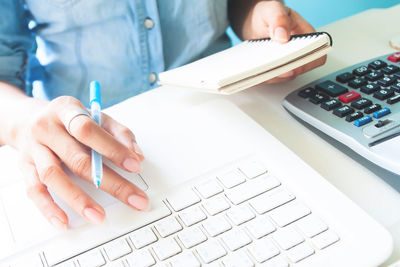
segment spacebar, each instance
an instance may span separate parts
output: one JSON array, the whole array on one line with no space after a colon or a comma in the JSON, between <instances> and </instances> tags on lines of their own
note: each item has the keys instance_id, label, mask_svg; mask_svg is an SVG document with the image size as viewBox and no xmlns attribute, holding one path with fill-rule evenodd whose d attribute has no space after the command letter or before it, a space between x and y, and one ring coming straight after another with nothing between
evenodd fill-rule
<instances>
[{"instance_id":1,"label":"spacebar","mask_svg":"<svg viewBox=\"0 0 400 267\"><path fill-rule=\"evenodd\" d=\"M127 211L126 207L112 207L113 209L106 210L107 218L105 222L98 226L81 227L78 229L69 230L53 240L49 240L44 249L44 255L50 267L78 255L81 253L106 243L112 239L121 236L165 217L171 214L171 212L161 200L158 201L152 201L151 210L143 212L132 210Z\"/></svg>"}]
</instances>

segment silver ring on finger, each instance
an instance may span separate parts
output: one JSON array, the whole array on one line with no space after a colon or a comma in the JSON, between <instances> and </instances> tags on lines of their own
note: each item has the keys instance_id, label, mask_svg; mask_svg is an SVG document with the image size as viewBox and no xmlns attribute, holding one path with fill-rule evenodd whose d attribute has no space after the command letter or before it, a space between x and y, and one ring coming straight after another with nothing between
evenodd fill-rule
<instances>
[{"instance_id":1,"label":"silver ring on finger","mask_svg":"<svg viewBox=\"0 0 400 267\"><path fill-rule=\"evenodd\" d=\"M91 116L88 111L84 109L79 109L81 110L74 110L68 111L66 115L65 126L66 129L69 134L72 135L70 131L70 125L73 120L78 117L83 115L86 116L91 117Z\"/></svg>"}]
</instances>

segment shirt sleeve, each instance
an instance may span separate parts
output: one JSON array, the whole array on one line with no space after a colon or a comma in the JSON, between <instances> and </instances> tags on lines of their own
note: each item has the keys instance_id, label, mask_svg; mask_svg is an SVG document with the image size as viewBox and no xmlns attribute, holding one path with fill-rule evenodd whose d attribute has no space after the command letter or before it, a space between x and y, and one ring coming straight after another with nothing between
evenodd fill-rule
<instances>
[{"instance_id":1,"label":"shirt sleeve","mask_svg":"<svg viewBox=\"0 0 400 267\"><path fill-rule=\"evenodd\" d=\"M24 4L24 0L0 0L0 80L10 83L24 90L25 92L26 80L26 69L28 62L28 54L34 50L35 38L28 28L28 21Z\"/></svg>"}]
</instances>

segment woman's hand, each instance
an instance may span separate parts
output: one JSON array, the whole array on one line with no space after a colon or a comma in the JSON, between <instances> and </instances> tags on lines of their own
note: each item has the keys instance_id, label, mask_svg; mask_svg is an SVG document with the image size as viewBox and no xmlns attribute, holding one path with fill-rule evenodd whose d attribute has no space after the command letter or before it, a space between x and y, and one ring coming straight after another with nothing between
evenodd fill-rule
<instances>
[{"instance_id":1,"label":"woman's hand","mask_svg":"<svg viewBox=\"0 0 400 267\"><path fill-rule=\"evenodd\" d=\"M15 136L11 144L19 150L21 157L21 168L28 184L28 195L47 219L58 228L66 228L68 224L68 219L65 213L53 200L48 190L49 189L61 198L79 214L91 223L101 223L106 215L104 209L71 180L63 170L62 164L66 165L74 174L92 184L91 173L91 163L90 148L95 150L124 170L131 172L140 172L140 163L143 159L142 152L136 143L134 134L127 128L106 115L102 114L102 127L96 124L89 116L83 115L77 116L72 119L67 115L86 108L74 97L64 96L49 102L28 98L23 99L22 106L29 108L23 111L28 115L19 118L13 127ZM126 204L138 210L145 210L148 205L148 199L144 192L105 165L103 169L104 175L100 188ZM70 134L65 128L69 126Z\"/></svg>"},{"instance_id":2,"label":"woman's hand","mask_svg":"<svg viewBox=\"0 0 400 267\"><path fill-rule=\"evenodd\" d=\"M269 37L278 42L285 43L289 41L290 35L297 34L301 34L314 32L316 30L294 10L287 7L279 1L258 1L249 11L241 29L241 37L246 40L249 39L256 39ZM296 76L311 70L322 65L326 62L326 55L316 60L266 82L265 84L282 82L294 79Z\"/></svg>"}]
</instances>

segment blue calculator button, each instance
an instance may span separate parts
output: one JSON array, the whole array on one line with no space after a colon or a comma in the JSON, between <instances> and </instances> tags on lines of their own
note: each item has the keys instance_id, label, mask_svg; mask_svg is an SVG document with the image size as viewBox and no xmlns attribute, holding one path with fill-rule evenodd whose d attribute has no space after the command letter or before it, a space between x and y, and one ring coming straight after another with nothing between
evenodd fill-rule
<instances>
[{"instance_id":1,"label":"blue calculator button","mask_svg":"<svg viewBox=\"0 0 400 267\"><path fill-rule=\"evenodd\" d=\"M384 108L379 110L373 113L373 117L378 118L380 118L391 113L390 109L386 107Z\"/></svg>"},{"instance_id":2,"label":"blue calculator button","mask_svg":"<svg viewBox=\"0 0 400 267\"><path fill-rule=\"evenodd\" d=\"M354 125L358 127L360 127L372 121L372 117L368 115L367 115L363 117L354 121Z\"/></svg>"}]
</instances>

